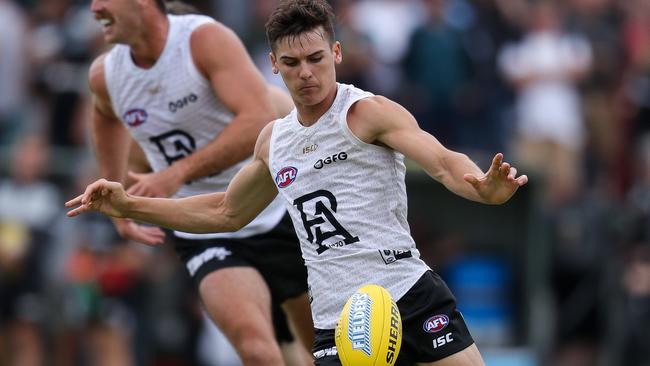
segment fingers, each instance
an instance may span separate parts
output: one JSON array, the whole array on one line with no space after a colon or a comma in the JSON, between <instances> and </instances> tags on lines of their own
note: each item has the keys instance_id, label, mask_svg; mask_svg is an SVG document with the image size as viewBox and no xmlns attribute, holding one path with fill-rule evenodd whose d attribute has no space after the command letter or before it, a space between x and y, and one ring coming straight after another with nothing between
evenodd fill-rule
<instances>
[{"instance_id":1,"label":"fingers","mask_svg":"<svg viewBox=\"0 0 650 366\"><path fill-rule=\"evenodd\" d=\"M64 204L64 207L70 207L75 206L80 204L83 196L83 194L80 195L68 201Z\"/></svg>"},{"instance_id":2,"label":"fingers","mask_svg":"<svg viewBox=\"0 0 650 366\"><path fill-rule=\"evenodd\" d=\"M165 235L164 231L157 227L140 225L133 223L131 223L128 231L124 233L124 237L128 239L136 241L147 245L154 246L159 245L164 243Z\"/></svg>"},{"instance_id":3,"label":"fingers","mask_svg":"<svg viewBox=\"0 0 650 366\"><path fill-rule=\"evenodd\" d=\"M519 186L523 186L524 185L528 182L528 178L527 175L522 175L516 179L516 181Z\"/></svg>"},{"instance_id":4,"label":"fingers","mask_svg":"<svg viewBox=\"0 0 650 366\"><path fill-rule=\"evenodd\" d=\"M503 154L501 153L497 153L494 157L491 165L489 171L494 173L498 173L500 170L503 160Z\"/></svg>"},{"instance_id":5,"label":"fingers","mask_svg":"<svg viewBox=\"0 0 650 366\"><path fill-rule=\"evenodd\" d=\"M74 217L86 212L94 210L89 206L85 205L82 205L78 207L67 212L66 215L69 217Z\"/></svg>"},{"instance_id":6,"label":"fingers","mask_svg":"<svg viewBox=\"0 0 650 366\"><path fill-rule=\"evenodd\" d=\"M143 196L144 188L140 183L136 183L128 188L126 192L131 195L139 196Z\"/></svg>"}]
</instances>

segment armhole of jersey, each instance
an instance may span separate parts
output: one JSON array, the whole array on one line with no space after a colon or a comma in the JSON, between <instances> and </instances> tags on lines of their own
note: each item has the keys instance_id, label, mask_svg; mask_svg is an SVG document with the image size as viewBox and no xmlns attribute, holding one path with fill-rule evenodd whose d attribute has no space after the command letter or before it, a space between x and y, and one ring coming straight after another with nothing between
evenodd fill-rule
<instances>
[{"instance_id":1,"label":"armhole of jersey","mask_svg":"<svg viewBox=\"0 0 650 366\"><path fill-rule=\"evenodd\" d=\"M270 173L272 179L275 177L273 177L274 153L274 148L276 137L276 129L278 125L278 122L282 120L283 119L277 119L272 122L273 124L271 134L269 138L269 144L268 161L269 175Z\"/></svg>"},{"instance_id":2,"label":"armhole of jersey","mask_svg":"<svg viewBox=\"0 0 650 366\"><path fill-rule=\"evenodd\" d=\"M122 120L121 111L117 109L116 96L113 92L114 88L113 79L113 72L115 60L118 54L119 50L114 48L104 57L104 77L106 85L107 93L110 100L111 106L113 112L120 121Z\"/></svg>"},{"instance_id":3,"label":"armhole of jersey","mask_svg":"<svg viewBox=\"0 0 650 366\"><path fill-rule=\"evenodd\" d=\"M183 56L184 62L187 66L187 70L192 78L199 83L206 87L210 87L210 81L200 72L195 64L191 51L191 38L193 33L200 27L206 24L212 23L216 21L211 19L206 17L206 18L197 20L191 25L192 29L188 33L187 40L181 43L183 50L182 52Z\"/></svg>"},{"instance_id":4,"label":"armhole of jersey","mask_svg":"<svg viewBox=\"0 0 650 366\"><path fill-rule=\"evenodd\" d=\"M338 118L339 126L344 135L348 141L357 146L363 148L367 148L374 149L378 151L383 151L386 149L379 146L372 144L367 143L358 138L351 130L347 122L347 116L348 112L352 105L358 102L359 100L374 96L374 94L368 93L364 93L359 95L354 96L352 100L347 103L343 108Z\"/></svg>"}]
</instances>

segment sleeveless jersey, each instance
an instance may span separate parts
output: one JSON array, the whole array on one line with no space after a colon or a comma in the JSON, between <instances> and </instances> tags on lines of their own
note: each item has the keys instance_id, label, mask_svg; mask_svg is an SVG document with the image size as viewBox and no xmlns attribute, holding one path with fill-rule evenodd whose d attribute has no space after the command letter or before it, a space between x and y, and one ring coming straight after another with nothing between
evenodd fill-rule
<instances>
[{"instance_id":1,"label":"sleeveless jersey","mask_svg":"<svg viewBox=\"0 0 650 366\"><path fill-rule=\"evenodd\" d=\"M393 150L362 142L349 129L346 118L349 107L358 100L373 95L349 85L338 84L338 91L332 106L313 126L305 127L298 122L296 109L286 117L275 121L271 137L269 156L269 169L292 217L307 267L314 326L320 329L332 329L348 297L357 289L366 284L378 284L386 288L396 301L404 295L429 267L420 259L407 222L407 204L403 155Z\"/></svg>"},{"instance_id":2,"label":"sleeveless jersey","mask_svg":"<svg viewBox=\"0 0 650 366\"><path fill-rule=\"evenodd\" d=\"M153 170L160 171L211 142L233 120L233 115L215 95L210 83L198 70L194 64L190 48L190 37L195 28L215 20L206 16L195 15L169 16L170 26L164 50L155 64L149 69L140 68L133 63L129 47L125 45L115 45L105 58L105 78L114 111L137 141L143 150ZM250 224L235 233L207 234L195 234L176 232L177 236L192 239L200 239L218 237L245 237L269 231L277 225L286 211L277 199ZM174 196L182 197L226 190L229 183L239 169L251 159L238 163L218 173L184 184Z\"/></svg>"}]
</instances>

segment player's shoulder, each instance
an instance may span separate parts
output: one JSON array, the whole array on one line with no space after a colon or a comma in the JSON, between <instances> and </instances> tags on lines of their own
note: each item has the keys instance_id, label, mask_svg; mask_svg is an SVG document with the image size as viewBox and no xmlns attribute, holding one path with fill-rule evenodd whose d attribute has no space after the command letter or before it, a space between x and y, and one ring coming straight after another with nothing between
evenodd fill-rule
<instances>
[{"instance_id":1,"label":"player's shoulder","mask_svg":"<svg viewBox=\"0 0 650 366\"><path fill-rule=\"evenodd\" d=\"M238 39L238 38L234 31L222 23L212 18L206 17L205 21L200 24L192 31L190 39L192 44L201 45L205 42L222 41L232 39ZM213 49L215 45L211 44L211 49Z\"/></svg>"},{"instance_id":2,"label":"player's shoulder","mask_svg":"<svg viewBox=\"0 0 650 366\"><path fill-rule=\"evenodd\" d=\"M279 120L274 120L267 124L262 130L258 136L255 147L254 151L254 155L256 158L260 158L266 161L269 155L270 145L271 138L274 126Z\"/></svg>"},{"instance_id":3,"label":"player's shoulder","mask_svg":"<svg viewBox=\"0 0 650 366\"><path fill-rule=\"evenodd\" d=\"M233 30L218 21L213 21L202 24L193 30L190 36L190 50L195 63L200 70L204 72L225 63L230 58L226 56L234 54L239 54L238 50L244 50L243 44ZM214 52L215 48L219 48L219 52Z\"/></svg>"},{"instance_id":4,"label":"player's shoulder","mask_svg":"<svg viewBox=\"0 0 650 366\"><path fill-rule=\"evenodd\" d=\"M88 80L90 88L93 92L95 92L106 90L105 69L105 60L108 52L100 55L94 59L89 68L88 75Z\"/></svg>"},{"instance_id":5,"label":"player's shoulder","mask_svg":"<svg viewBox=\"0 0 650 366\"><path fill-rule=\"evenodd\" d=\"M399 105L390 99L380 95L373 95L360 99L351 105L347 113L347 121L349 126L353 131L366 134L356 130L362 129L365 130L369 128L374 129L378 127L391 116Z\"/></svg>"},{"instance_id":6,"label":"player's shoulder","mask_svg":"<svg viewBox=\"0 0 650 366\"><path fill-rule=\"evenodd\" d=\"M352 104L348 112L348 119L351 116L358 118L368 118L372 119L383 116L386 112L395 108L398 104L386 97L379 95L373 95L360 99Z\"/></svg>"}]
</instances>

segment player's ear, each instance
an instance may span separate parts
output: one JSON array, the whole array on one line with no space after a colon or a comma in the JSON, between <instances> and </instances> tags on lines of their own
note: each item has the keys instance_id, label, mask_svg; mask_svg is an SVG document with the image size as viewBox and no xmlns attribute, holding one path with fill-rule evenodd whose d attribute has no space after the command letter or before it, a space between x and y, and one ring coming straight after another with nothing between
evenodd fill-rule
<instances>
[{"instance_id":1,"label":"player's ear","mask_svg":"<svg viewBox=\"0 0 650 366\"><path fill-rule=\"evenodd\" d=\"M334 60L336 64L340 64L342 61L342 47L340 42L338 41L336 41L333 45L332 51L334 55Z\"/></svg>"},{"instance_id":2,"label":"player's ear","mask_svg":"<svg viewBox=\"0 0 650 366\"><path fill-rule=\"evenodd\" d=\"M277 64L277 60L273 52L269 52L269 56L272 66L272 71L274 74L278 74L279 73L279 69Z\"/></svg>"}]
</instances>

